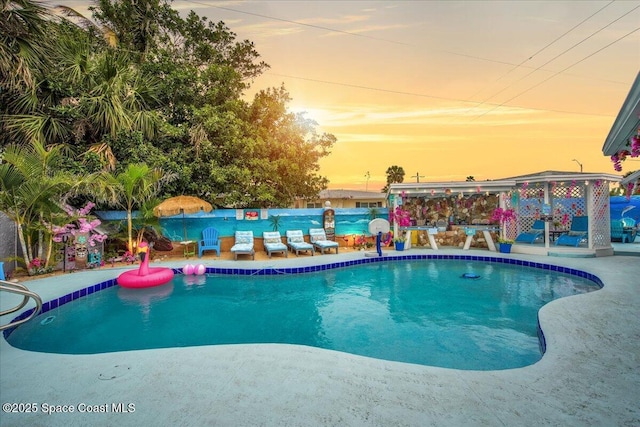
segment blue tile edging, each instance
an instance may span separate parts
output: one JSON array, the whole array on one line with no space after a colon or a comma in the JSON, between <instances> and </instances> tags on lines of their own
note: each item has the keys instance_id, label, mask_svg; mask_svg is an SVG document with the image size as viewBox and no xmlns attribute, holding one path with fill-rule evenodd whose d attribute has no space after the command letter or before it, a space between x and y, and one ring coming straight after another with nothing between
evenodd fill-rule
<instances>
[{"instance_id":1,"label":"blue tile edging","mask_svg":"<svg viewBox=\"0 0 640 427\"><path fill-rule=\"evenodd\" d=\"M599 277L587 272L566 267L502 257L486 256L424 254L419 255L395 255L379 257L365 257L365 258L311 266L276 269L272 267L257 269L223 268L206 267L206 274L245 275L279 275L302 274L347 267L358 265L391 261L418 260L453 260L476 261L492 263L507 264L540 269L573 275L584 278L593 282L601 288L605 286ZM85 296L117 285L117 279L114 278L65 295L43 303L40 315L64 304ZM540 350L543 355L546 351L546 341L538 319L538 336L540 344ZM26 318L33 312L35 307L22 313L11 321L14 322ZM4 338L7 339L15 327L4 330ZM175 275L184 275L181 268L172 268Z\"/></svg>"}]
</instances>

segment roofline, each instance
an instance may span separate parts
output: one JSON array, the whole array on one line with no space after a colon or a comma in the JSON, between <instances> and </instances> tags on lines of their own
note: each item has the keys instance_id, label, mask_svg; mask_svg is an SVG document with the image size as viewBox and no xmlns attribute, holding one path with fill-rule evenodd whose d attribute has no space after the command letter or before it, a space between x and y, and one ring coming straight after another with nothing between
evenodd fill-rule
<instances>
[{"instance_id":1,"label":"roofline","mask_svg":"<svg viewBox=\"0 0 640 427\"><path fill-rule=\"evenodd\" d=\"M520 184L529 183L575 181L595 181L600 180L616 182L621 181L622 177L618 175L603 173L558 173L560 174L542 175L538 176L535 174L507 179L484 181L461 181L439 182L405 183L397 183L391 184L387 193L387 197L392 194L410 193L414 194L419 193L427 193L433 191L439 193L443 193L447 190L454 192L492 192L496 193L506 191L510 191Z\"/></svg>"},{"instance_id":2,"label":"roofline","mask_svg":"<svg viewBox=\"0 0 640 427\"><path fill-rule=\"evenodd\" d=\"M602 150L604 155L610 156L625 148L628 141L634 133L636 133L640 124L640 73L639 71L632 85L630 90L620 110L604 143Z\"/></svg>"},{"instance_id":3,"label":"roofline","mask_svg":"<svg viewBox=\"0 0 640 427\"><path fill-rule=\"evenodd\" d=\"M481 192L489 191L493 192L510 191L517 183L513 180L496 180L492 181L461 181L439 182L409 183L399 183L391 184L387 194L399 194L403 192L425 193L431 190L438 192L443 192L448 189L452 191L470 191L477 192L479 187Z\"/></svg>"},{"instance_id":4,"label":"roofline","mask_svg":"<svg viewBox=\"0 0 640 427\"><path fill-rule=\"evenodd\" d=\"M618 182L623 178L619 175L603 173L573 173L565 174L561 173L559 174L555 174L540 176L533 175L520 177L514 177L513 179L519 184L527 182L531 183L558 181L587 181L604 180Z\"/></svg>"},{"instance_id":5,"label":"roofline","mask_svg":"<svg viewBox=\"0 0 640 427\"><path fill-rule=\"evenodd\" d=\"M624 178L620 181L621 185L625 185L628 183L633 181L634 182L639 179L640 179L640 170L637 171L631 174Z\"/></svg>"}]
</instances>

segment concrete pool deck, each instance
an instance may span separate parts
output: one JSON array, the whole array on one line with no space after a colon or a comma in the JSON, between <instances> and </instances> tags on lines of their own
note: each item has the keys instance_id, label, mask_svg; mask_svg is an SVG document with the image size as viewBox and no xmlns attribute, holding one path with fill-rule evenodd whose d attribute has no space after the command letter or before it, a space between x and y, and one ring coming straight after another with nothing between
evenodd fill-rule
<instances>
[{"instance_id":1,"label":"concrete pool deck","mask_svg":"<svg viewBox=\"0 0 640 427\"><path fill-rule=\"evenodd\" d=\"M290 345L241 345L190 347L87 355L65 355L30 352L13 348L2 338L0 342L0 403L34 403L38 413L0 413L0 426L71 426L92 425L145 426L149 425L290 426L463 426L593 425L640 426L640 400L636 397L640 386L640 258L631 255L596 258L560 258L513 254L506 257L574 268L596 274L606 286L599 291L553 301L540 309L540 323L546 337L547 351L542 360L528 367L498 371L465 371L391 362L309 347ZM105 269L30 281L26 285L47 300L116 276L120 271ZM335 262L364 256L360 251L341 254L259 261L205 261L206 266L247 268L284 267ZM42 414L43 405L69 405L73 413ZM443 250L437 254L491 256L487 251ZM4 294L0 300L0 309L9 308L18 299ZM134 404L135 412L114 412L112 405L125 404ZM422 254L435 252L417 249L402 254ZM173 261L164 265L178 267L184 264ZM87 408L110 412L86 412ZM127 334L125 330L112 333Z\"/></svg>"}]
</instances>

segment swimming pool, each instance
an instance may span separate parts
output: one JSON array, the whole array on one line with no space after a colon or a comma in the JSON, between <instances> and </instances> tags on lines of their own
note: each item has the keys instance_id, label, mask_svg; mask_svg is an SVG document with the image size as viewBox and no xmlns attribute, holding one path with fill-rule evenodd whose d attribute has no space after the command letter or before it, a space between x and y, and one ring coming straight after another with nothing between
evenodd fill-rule
<instances>
[{"instance_id":1,"label":"swimming pool","mask_svg":"<svg viewBox=\"0 0 640 427\"><path fill-rule=\"evenodd\" d=\"M529 365L541 358L536 313L542 305L554 299L598 289L595 279L571 270L542 264L524 265L505 265L502 258L462 259L454 260L421 256L416 259L366 263L356 267L331 269L326 266L306 267L301 271L321 270L302 275L292 274L273 276L278 270L235 270L236 276L213 274L208 277L182 276L165 286L143 290L129 290L106 284L95 285L84 297L82 291L47 307L48 311L9 334L7 341L16 347L35 351L80 354L150 348L237 343L286 343L308 345L390 360L462 369L504 369ZM460 276L469 272L480 274L480 279L466 279ZM346 267L348 263L336 263L334 267Z\"/></svg>"}]
</instances>

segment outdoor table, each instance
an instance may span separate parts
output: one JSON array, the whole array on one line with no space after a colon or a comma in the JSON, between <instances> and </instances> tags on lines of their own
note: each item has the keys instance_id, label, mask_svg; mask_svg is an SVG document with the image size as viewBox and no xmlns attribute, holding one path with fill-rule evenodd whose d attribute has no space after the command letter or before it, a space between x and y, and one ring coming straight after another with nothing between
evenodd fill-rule
<instances>
[{"instance_id":1,"label":"outdoor table","mask_svg":"<svg viewBox=\"0 0 640 427\"><path fill-rule=\"evenodd\" d=\"M190 241L184 241L180 242L184 247L184 251L183 251L185 258L189 258L191 256L195 256L196 250L196 246L194 241L188 240Z\"/></svg>"}]
</instances>

